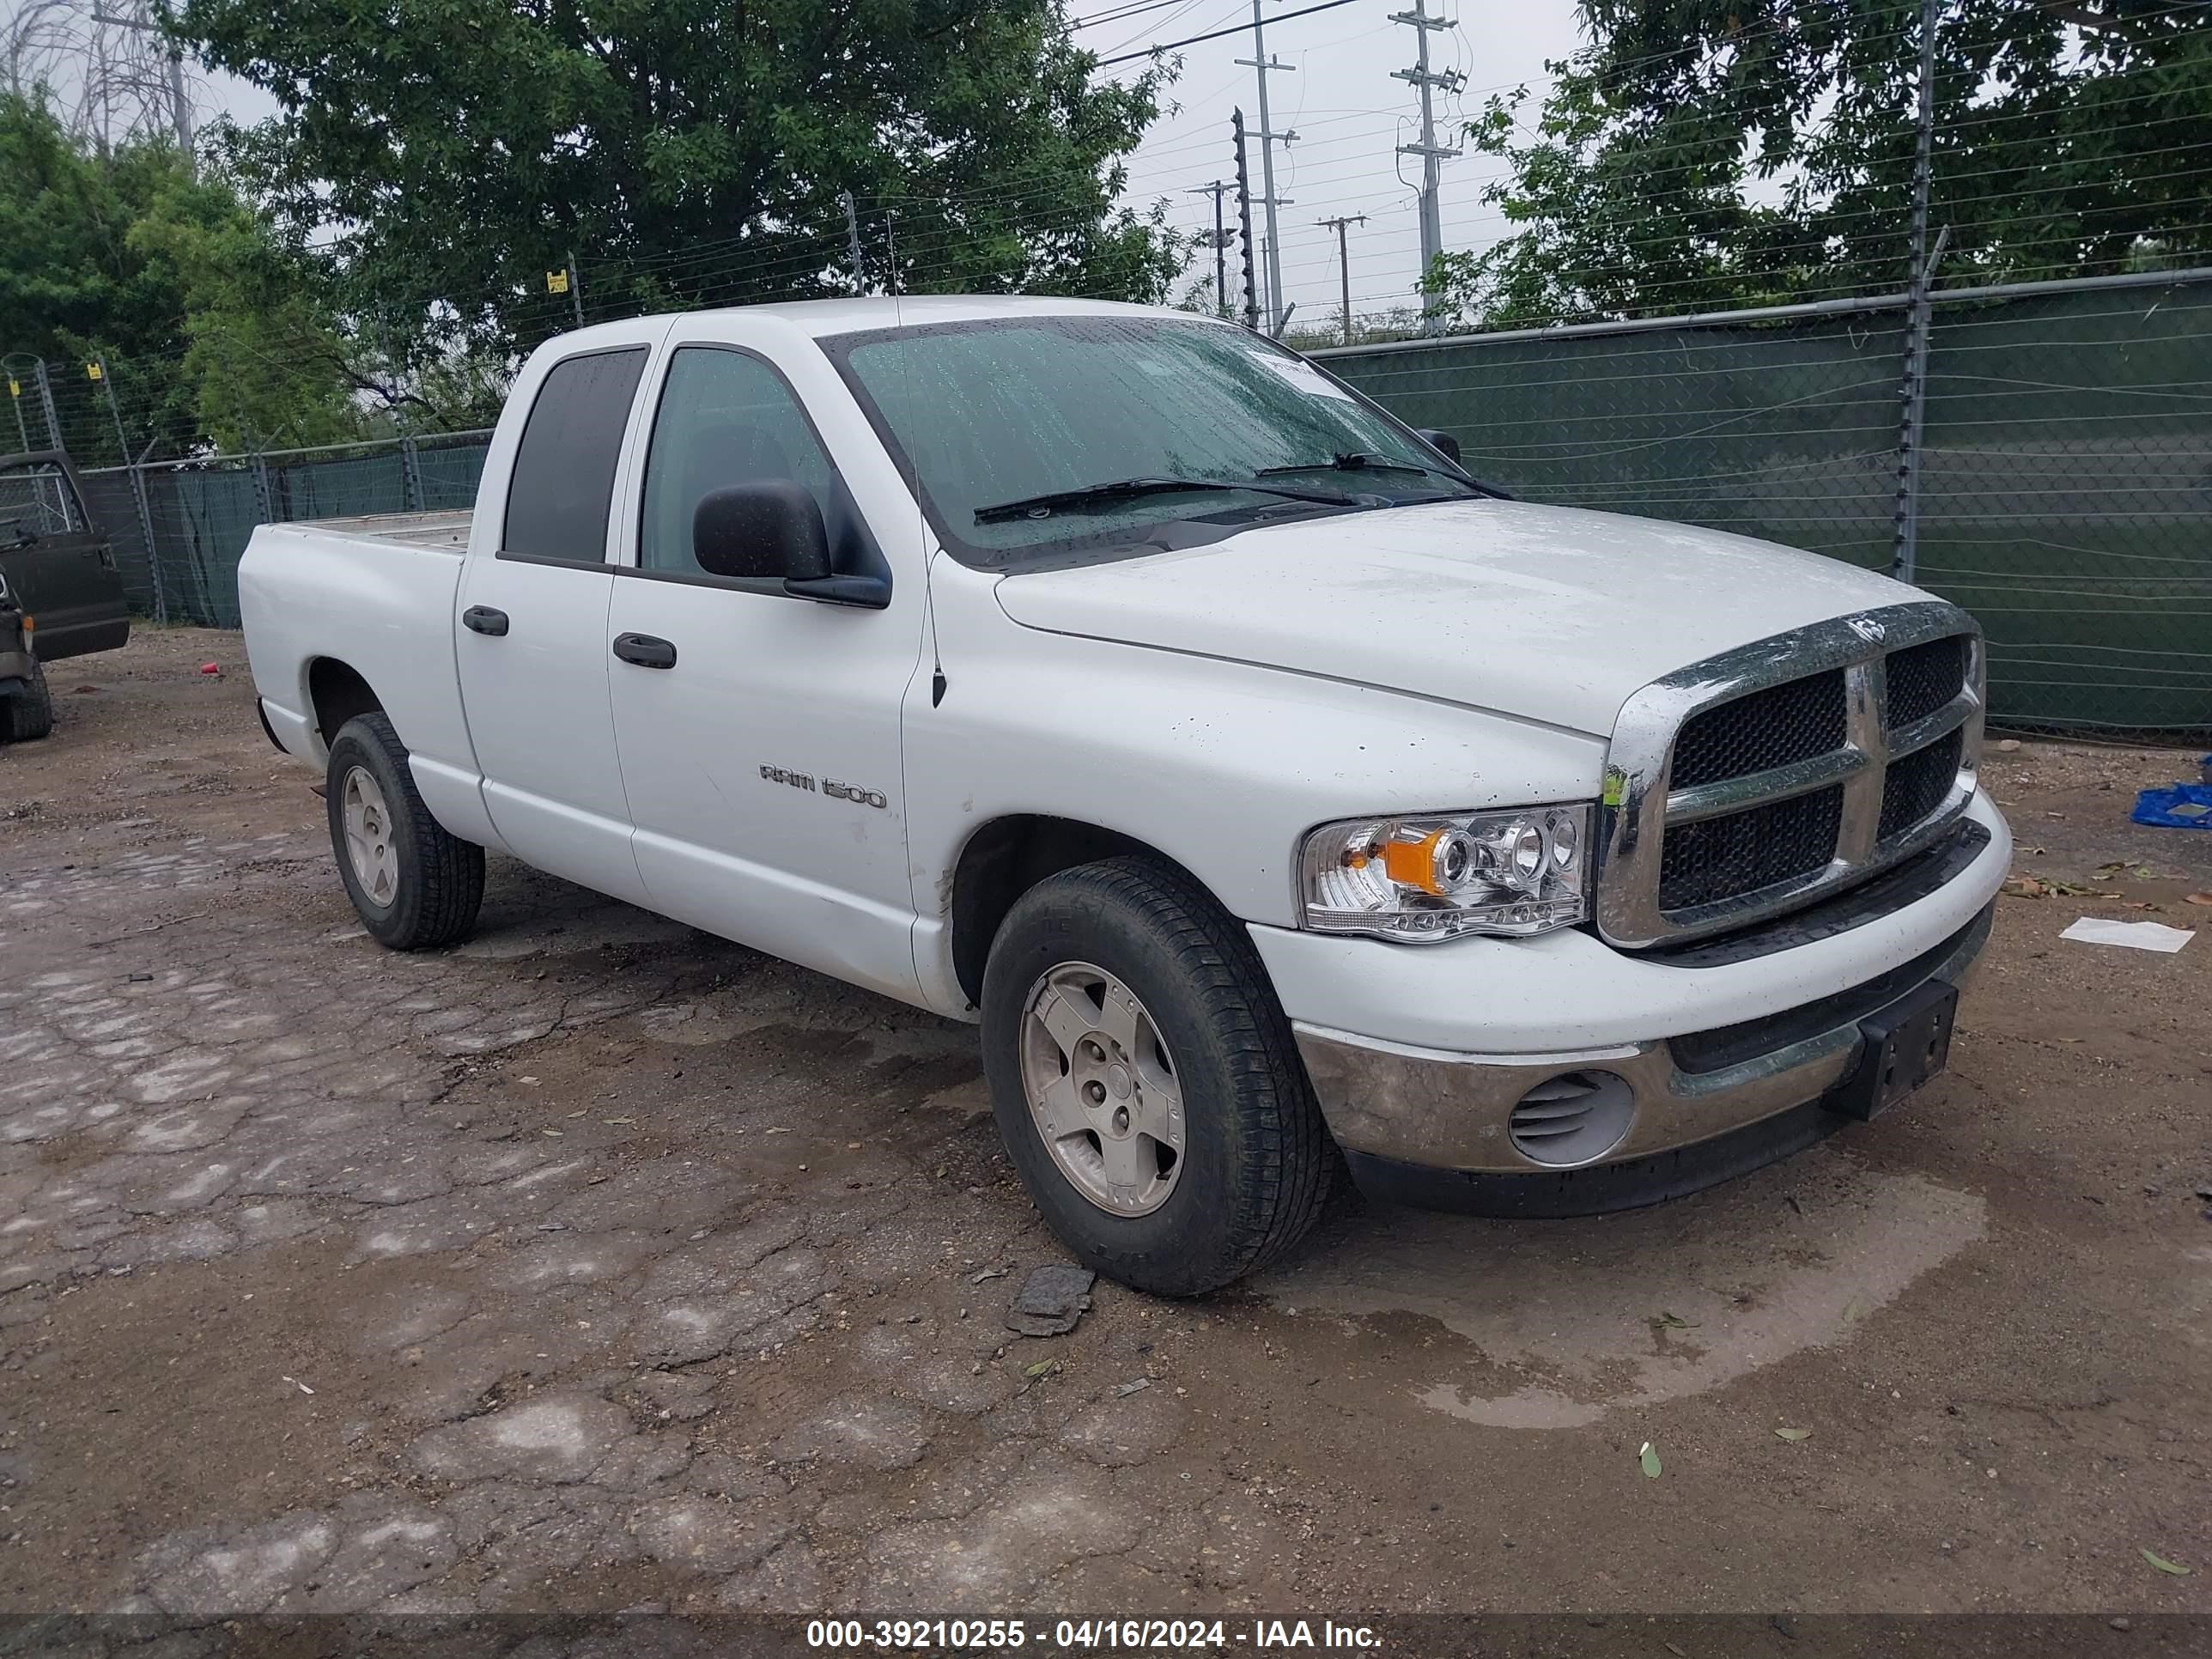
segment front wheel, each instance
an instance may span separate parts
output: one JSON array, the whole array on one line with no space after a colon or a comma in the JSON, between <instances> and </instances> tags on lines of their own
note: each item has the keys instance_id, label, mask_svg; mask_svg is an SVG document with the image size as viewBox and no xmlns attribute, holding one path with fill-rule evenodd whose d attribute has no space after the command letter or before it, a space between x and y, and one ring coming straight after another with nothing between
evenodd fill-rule
<instances>
[{"instance_id":1,"label":"front wheel","mask_svg":"<svg viewBox=\"0 0 2212 1659\"><path fill-rule=\"evenodd\" d=\"M1034 1201L1057 1237L1088 1267L1139 1290L1179 1297L1216 1290L1267 1263L1302 1237L1321 1212L1337 1161L1287 1024L1248 938L1194 882L1167 866L1133 856L1081 866L1049 878L1018 899L1000 928L987 965L982 1003L984 1060L1001 1137Z\"/></svg>"},{"instance_id":2,"label":"front wheel","mask_svg":"<svg viewBox=\"0 0 2212 1659\"><path fill-rule=\"evenodd\" d=\"M358 716L345 723L330 746L326 795L330 832L341 878L370 936L388 947L403 951L436 947L464 939L473 927L483 894L483 848L453 836L437 823L415 788L406 753L388 719L380 712Z\"/></svg>"}]
</instances>

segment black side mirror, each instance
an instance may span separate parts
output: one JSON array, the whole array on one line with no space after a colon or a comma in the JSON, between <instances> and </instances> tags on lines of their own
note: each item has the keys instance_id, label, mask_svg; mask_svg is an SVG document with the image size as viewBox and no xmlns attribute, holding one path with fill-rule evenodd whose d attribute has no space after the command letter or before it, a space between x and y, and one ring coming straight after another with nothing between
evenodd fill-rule
<instances>
[{"instance_id":1,"label":"black side mirror","mask_svg":"<svg viewBox=\"0 0 2212 1659\"><path fill-rule=\"evenodd\" d=\"M710 574L742 579L781 579L787 593L823 602L879 609L889 606L891 588L885 574L840 574L833 570L830 540L820 505L811 490L793 479L769 479L729 486L704 495L695 509L692 530L694 558Z\"/></svg>"},{"instance_id":2,"label":"black side mirror","mask_svg":"<svg viewBox=\"0 0 2212 1659\"><path fill-rule=\"evenodd\" d=\"M1462 460L1461 447L1456 439L1449 434L1437 429L1420 429L1415 434L1453 463L1458 465Z\"/></svg>"},{"instance_id":3,"label":"black side mirror","mask_svg":"<svg viewBox=\"0 0 2212 1659\"><path fill-rule=\"evenodd\" d=\"M732 485L709 492L700 499L694 511L692 532L693 556L706 573L729 578L817 580L831 574L829 541L820 507L811 492L794 480L774 479Z\"/></svg>"}]
</instances>

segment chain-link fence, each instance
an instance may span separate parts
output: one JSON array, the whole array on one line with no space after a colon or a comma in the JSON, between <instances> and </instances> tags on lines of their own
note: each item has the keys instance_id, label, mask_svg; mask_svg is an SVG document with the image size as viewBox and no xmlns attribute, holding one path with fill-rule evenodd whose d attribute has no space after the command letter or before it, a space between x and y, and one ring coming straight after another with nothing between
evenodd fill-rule
<instances>
[{"instance_id":1,"label":"chain-link fence","mask_svg":"<svg viewBox=\"0 0 2212 1659\"><path fill-rule=\"evenodd\" d=\"M253 526L265 522L472 507L489 431L470 431L443 435L93 471L83 475L91 509L112 537L132 603L141 612L158 618L222 627L239 626L236 568Z\"/></svg>"},{"instance_id":2,"label":"chain-link fence","mask_svg":"<svg viewBox=\"0 0 2212 1659\"><path fill-rule=\"evenodd\" d=\"M1911 579L1972 611L1989 634L1993 715L2012 727L2142 734L2212 730L2212 271L1945 291L1934 296L1923 446L1908 487L1918 500ZM1674 520L1747 533L1885 570L1899 559L1900 392L1909 339L1905 295L1700 317L1597 325L1320 351L1328 368L1413 424L1450 432L1474 473L1532 500Z\"/></svg>"}]
</instances>

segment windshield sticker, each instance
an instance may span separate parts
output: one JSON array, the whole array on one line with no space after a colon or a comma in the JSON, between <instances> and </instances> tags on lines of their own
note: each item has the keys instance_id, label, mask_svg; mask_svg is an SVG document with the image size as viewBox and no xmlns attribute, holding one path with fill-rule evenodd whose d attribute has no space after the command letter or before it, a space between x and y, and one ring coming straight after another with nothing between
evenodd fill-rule
<instances>
[{"instance_id":1,"label":"windshield sticker","mask_svg":"<svg viewBox=\"0 0 2212 1659\"><path fill-rule=\"evenodd\" d=\"M1291 386L1306 394L1350 403L1354 401L1350 393L1330 380L1310 364L1298 359L1280 357L1271 354L1252 353L1254 360Z\"/></svg>"}]
</instances>

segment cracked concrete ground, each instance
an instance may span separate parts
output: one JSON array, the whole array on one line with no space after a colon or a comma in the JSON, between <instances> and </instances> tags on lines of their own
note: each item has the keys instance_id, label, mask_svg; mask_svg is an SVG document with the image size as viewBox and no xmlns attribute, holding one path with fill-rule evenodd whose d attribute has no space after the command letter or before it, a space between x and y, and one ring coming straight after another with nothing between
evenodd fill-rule
<instances>
[{"instance_id":1,"label":"cracked concrete ground","mask_svg":"<svg viewBox=\"0 0 2212 1659\"><path fill-rule=\"evenodd\" d=\"M999 1157L969 1032L495 860L481 933L447 954L398 957L362 936L330 867L319 800L257 732L236 636L172 633L58 669L57 735L0 757L0 1610L132 1610L191 1623L254 1610L698 1609L1148 1613L1266 1609L2212 1609L2212 942L2165 957L2057 942L2077 913L2203 922L2184 895L2212 885L2212 841L2124 826L2131 789L2179 775L2179 757L2031 745L1991 757L2031 869L2118 896L2008 900L1946 1079L1898 1113L1723 1190L1633 1216L1518 1225L1341 1206L1310 1247L1249 1288L1180 1305L1106 1286L1073 1336L1018 1339L1000 1321L1024 1271L1058 1255Z\"/></svg>"}]
</instances>

